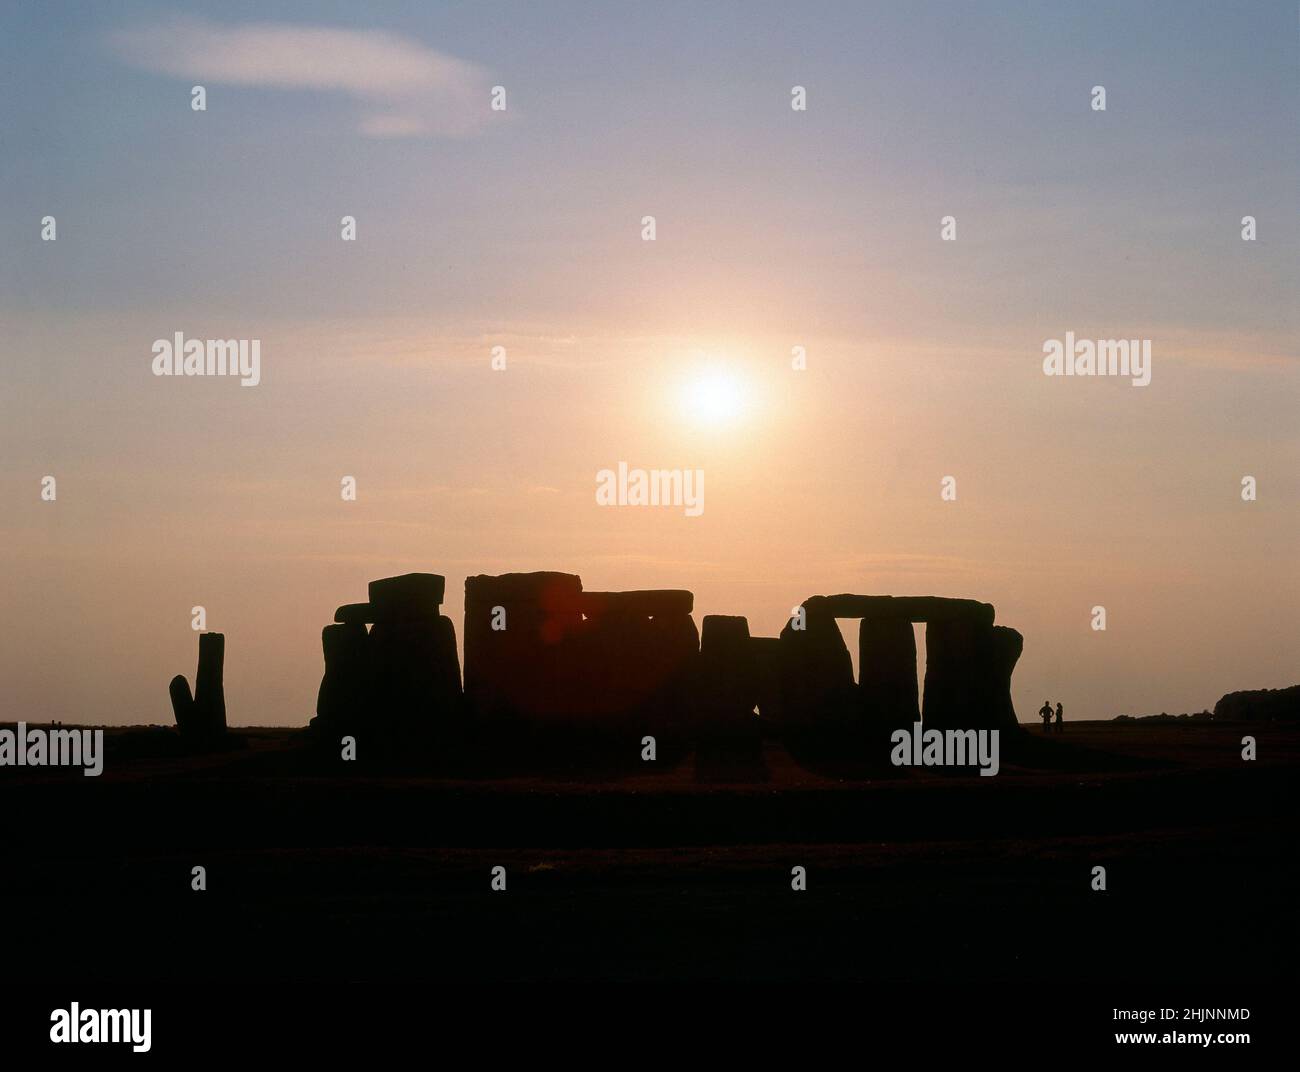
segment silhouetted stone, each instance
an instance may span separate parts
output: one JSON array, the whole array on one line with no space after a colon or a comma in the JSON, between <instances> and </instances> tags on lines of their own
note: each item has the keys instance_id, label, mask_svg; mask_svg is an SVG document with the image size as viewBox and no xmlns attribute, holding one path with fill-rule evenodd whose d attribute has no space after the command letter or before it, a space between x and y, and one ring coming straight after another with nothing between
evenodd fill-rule
<instances>
[{"instance_id":1,"label":"silhouetted stone","mask_svg":"<svg viewBox=\"0 0 1300 1072\"><path fill-rule=\"evenodd\" d=\"M224 634L209 632L199 635L199 654L194 693L194 703L195 713L204 737L216 738L225 734L227 726L223 679L224 653Z\"/></svg>"},{"instance_id":2,"label":"silhouetted stone","mask_svg":"<svg viewBox=\"0 0 1300 1072\"><path fill-rule=\"evenodd\" d=\"M807 602L816 602L821 612L836 618L860 618L878 620L900 620L914 623L959 620L991 626L994 620L993 605L973 600L941 597L893 596L874 596L839 594L814 598Z\"/></svg>"},{"instance_id":3,"label":"silhouetted stone","mask_svg":"<svg viewBox=\"0 0 1300 1072\"><path fill-rule=\"evenodd\" d=\"M581 582L578 576L554 572L467 577L465 584L465 696L471 710L480 715L544 720L558 717L573 709L580 676L564 642L582 631ZM505 613L503 622L496 608Z\"/></svg>"},{"instance_id":4,"label":"silhouetted stone","mask_svg":"<svg viewBox=\"0 0 1300 1072\"><path fill-rule=\"evenodd\" d=\"M927 653L922 716L926 728L979 728L982 720L978 707L984 690L981 656L987 654L991 645L992 626L978 626L967 620L950 619L929 622L926 632Z\"/></svg>"},{"instance_id":5,"label":"silhouetted stone","mask_svg":"<svg viewBox=\"0 0 1300 1072\"><path fill-rule=\"evenodd\" d=\"M372 687L368 653L368 635L364 624L354 622L327 626L321 631L325 668L318 694L316 727L327 732L332 737L348 734L356 735L363 729L366 711L372 700Z\"/></svg>"},{"instance_id":6,"label":"silhouetted stone","mask_svg":"<svg viewBox=\"0 0 1300 1072\"><path fill-rule=\"evenodd\" d=\"M753 713L757 700L757 694L747 618L741 616L708 615L703 618L699 664L698 710L699 728L702 732L731 732L748 729L758 732L757 720Z\"/></svg>"},{"instance_id":7,"label":"silhouetted stone","mask_svg":"<svg viewBox=\"0 0 1300 1072\"><path fill-rule=\"evenodd\" d=\"M781 722L781 643L778 637L751 637L749 641L750 659L753 668L756 703L761 718L775 724Z\"/></svg>"},{"instance_id":8,"label":"silhouetted stone","mask_svg":"<svg viewBox=\"0 0 1300 1072\"><path fill-rule=\"evenodd\" d=\"M868 725L885 729L908 728L919 720L917 680L917 654L912 622L906 618L883 617L879 618L863 617L859 631L859 692L861 708Z\"/></svg>"},{"instance_id":9,"label":"silhouetted stone","mask_svg":"<svg viewBox=\"0 0 1300 1072\"><path fill-rule=\"evenodd\" d=\"M649 693L645 720L650 732L666 737L678 737L687 731L691 708L691 691L694 685L700 649L700 634L689 612L658 614L647 622L644 630L645 644L639 653L644 660L649 683ZM673 746L670 741L667 748L661 748L661 754L667 754Z\"/></svg>"},{"instance_id":10,"label":"silhouetted stone","mask_svg":"<svg viewBox=\"0 0 1300 1072\"><path fill-rule=\"evenodd\" d=\"M584 621L579 630L562 643L562 662L572 672L566 688L570 695L568 721L585 728L617 736L675 733L686 728L700 638L690 614L660 614L652 618L643 615L608 613Z\"/></svg>"},{"instance_id":11,"label":"silhouetted stone","mask_svg":"<svg viewBox=\"0 0 1300 1072\"><path fill-rule=\"evenodd\" d=\"M192 738L201 732L195 720L194 703L188 682L184 675L176 675L169 684L169 693L177 726L182 737Z\"/></svg>"},{"instance_id":12,"label":"silhouetted stone","mask_svg":"<svg viewBox=\"0 0 1300 1072\"><path fill-rule=\"evenodd\" d=\"M343 624L353 624L366 625L375 621L374 611L370 603L355 603L341 606L336 609L333 622Z\"/></svg>"},{"instance_id":13,"label":"silhouetted stone","mask_svg":"<svg viewBox=\"0 0 1300 1072\"><path fill-rule=\"evenodd\" d=\"M191 699L188 682L183 675L176 675L169 684L169 693L180 734L188 743L207 747L219 741L226 735L226 717L223 681L224 635L219 633L204 633L199 635L199 652L194 693Z\"/></svg>"},{"instance_id":14,"label":"silhouetted stone","mask_svg":"<svg viewBox=\"0 0 1300 1072\"><path fill-rule=\"evenodd\" d=\"M825 610L823 597L812 597L804 602L804 629L796 628L794 620L788 621L780 634L781 648L781 715L783 723L794 728L827 729L847 726L853 719L856 700L851 658L834 617Z\"/></svg>"},{"instance_id":15,"label":"silhouetted stone","mask_svg":"<svg viewBox=\"0 0 1300 1072\"><path fill-rule=\"evenodd\" d=\"M672 616L689 615L693 609L693 593L683 590L646 590L619 592L582 592L580 603L582 612L589 617L596 618L614 615L651 617L667 615Z\"/></svg>"},{"instance_id":16,"label":"silhouetted stone","mask_svg":"<svg viewBox=\"0 0 1300 1072\"><path fill-rule=\"evenodd\" d=\"M380 621L373 626L367 638L369 663L374 699L371 722L380 733L401 739L437 728L459 712L461 692L459 664L453 623L444 615L428 620Z\"/></svg>"},{"instance_id":17,"label":"silhouetted stone","mask_svg":"<svg viewBox=\"0 0 1300 1072\"><path fill-rule=\"evenodd\" d=\"M1011 692L1011 680L1014 669L1023 650L1023 637L1017 630L1003 626L996 626L991 630L985 664L984 679L985 710L988 714L987 727L1009 731L1018 731L1019 727Z\"/></svg>"},{"instance_id":18,"label":"silhouetted stone","mask_svg":"<svg viewBox=\"0 0 1300 1072\"><path fill-rule=\"evenodd\" d=\"M437 619L444 596L445 578L439 575L423 573L413 573L372 581L369 585L369 602L374 622L392 622Z\"/></svg>"},{"instance_id":19,"label":"silhouetted stone","mask_svg":"<svg viewBox=\"0 0 1300 1072\"><path fill-rule=\"evenodd\" d=\"M930 623L927 627L927 663L922 718L927 728L953 729L999 729L1011 732L1018 730L1010 688L1011 676L1023 648L1023 638L1016 630L953 620Z\"/></svg>"}]
</instances>

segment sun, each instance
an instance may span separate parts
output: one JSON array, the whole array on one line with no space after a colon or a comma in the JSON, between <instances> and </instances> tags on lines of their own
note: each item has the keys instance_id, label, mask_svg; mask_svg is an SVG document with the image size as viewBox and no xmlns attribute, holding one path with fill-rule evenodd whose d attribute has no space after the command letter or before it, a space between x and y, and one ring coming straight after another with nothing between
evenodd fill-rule
<instances>
[{"instance_id":1,"label":"sun","mask_svg":"<svg viewBox=\"0 0 1300 1072\"><path fill-rule=\"evenodd\" d=\"M739 378L727 370L719 368L713 368L702 371L686 381L683 391L683 408L686 414L693 422L703 426L718 427L732 424L741 417L746 407L747 400L745 386Z\"/></svg>"}]
</instances>

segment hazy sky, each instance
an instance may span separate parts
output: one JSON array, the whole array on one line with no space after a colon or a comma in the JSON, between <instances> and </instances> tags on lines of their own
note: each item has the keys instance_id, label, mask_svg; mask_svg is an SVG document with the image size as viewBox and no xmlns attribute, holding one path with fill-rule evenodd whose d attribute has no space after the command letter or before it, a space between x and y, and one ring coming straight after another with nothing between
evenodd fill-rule
<instances>
[{"instance_id":1,"label":"hazy sky","mask_svg":"<svg viewBox=\"0 0 1300 1072\"><path fill-rule=\"evenodd\" d=\"M374 577L420 569L444 573L459 634L465 575L545 568L580 572L588 588L690 587L698 613L746 613L755 634L775 635L796 602L818 592L937 594L985 599L1026 638L1013 692L1023 720L1048 696L1074 717L1202 709L1227 691L1300 682L1297 229L1299 17L1287 3L955 4L6 4L0 17L0 606L0 718L171 722L166 681L195 669L194 604L227 636L226 691L231 724L306 722L322 671L319 630ZM1042 344L1067 333L1152 340L1152 383L1044 376ZM261 339L262 382L153 376L151 344L180 331L191 337ZM705 470L705 512L596 505L594 474L618 465ZM688 404L700 380L728 384L739 412L719 421ZM1242 476L1258 479L1258 502L1241 501ZM57 477L57 501L40 501L42 476ZM358 501L340 499L342 476L356 476ZM357 241L340 240L342 216L356 217ZM206 87L207 111L191 110L191 86ZM57 241L41 241L42 217L57 218ZM1258 240L1241 241L1244 215L1257 218ZM956 217L957 241L939 239L945 215ZM956 477L957 501L940 500L943 477ZM507 370L488 366L495 345L507 347ZM656 241L642 241L642 216L656 216ZM794 85L806 87L807 111L791 110ZM1106 111L1091 109L1092 86L1106 87ZM1107 631L1091 629L1093 606L1106 607ZM506 111L490 110L495 85L506 87ZM806 347L807 370L791 369L793 346Z\"/></svg>"}]
</instances>

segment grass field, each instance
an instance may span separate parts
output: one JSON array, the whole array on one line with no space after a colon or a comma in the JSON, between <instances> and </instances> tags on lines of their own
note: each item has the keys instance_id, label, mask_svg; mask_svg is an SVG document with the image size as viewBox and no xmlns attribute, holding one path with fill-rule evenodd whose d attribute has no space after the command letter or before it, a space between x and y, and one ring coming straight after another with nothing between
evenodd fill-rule
<instances>
[{"instance_id":1,"label":"grass field","mask_svg":"<svg viewBox=\"0 0 1300 1072\"><path fill-rule=\"evenodd\" d=\"M1261 982L1292 976L1296 950L1295 777L1300 761L1300 728L1274 723L1069 723L1060 738L1030 731L994 777L797 764L775 740L746 763L728 765L687 756L672 766L576 758L543 774L488 772L457 778L445 769L374 770L308 754L292 730L242 729L247 748L207 757L167 754L162 732L109 730L106 772L96 779L65 770L3 769L0 784L6 824L2 894L12 960L35 979L362 980L536 978L971 980ZM1242 761L1241 737L1257 737L1259 759ZM207 890L191 890L191 867L206 868ZM491 868L506 868L506 890L491 890ZM1106 891L1091 889L1095 866L1106 868ZM794 867L806 868L806 891L792 890Z\"/></svg>"}]
</instances>

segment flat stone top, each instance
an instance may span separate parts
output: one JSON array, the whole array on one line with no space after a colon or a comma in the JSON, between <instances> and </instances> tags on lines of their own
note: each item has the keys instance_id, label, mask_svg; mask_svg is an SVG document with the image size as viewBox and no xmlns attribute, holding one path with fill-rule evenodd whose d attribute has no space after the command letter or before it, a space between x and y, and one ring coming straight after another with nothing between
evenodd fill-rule
<instances>
[{"instance_id":1,"label":"flat stone top","mask_svg":"<svg viewBox=\"0 0 1300 1072\"><path fill-rule=\"evenodd\" d=\"M380 618L387 617L391 613L430 608L436 616L439 605L444 601L445 578L440 575L425 573L411 573L369 582L369 603Z\"/></svg>"},{"instance_id":2,"label":"flat stone top","mask_svg":"<svg viewBox=\"0 0 1300 1072\"><path fill-rule=\"evenodd\" d=\"M701 634L702 648L723 644L749 641L748 619L744 616L722 615L706 615L703 619Z\"/></svg>"},{"instance_id":3,"label":"flat stone top","mask_svg":"<svg viewBox=\"0 0 1300 1072\"><path fill-rule=\"evenodd\" d=\"M635 590L618 592L582 592L581 606L584 613L595 616L606 615L657 616L690 614L693 609L693 593L685 590Z\"/></svg>"},{"instance_id":4,"label":"flat stone top","mask_svg":"<svg viewBox=\"0 0 1300 1072\"><path fill-rule=\"evenodd\" d=\"M991 604L969 599L925 596L873 596L849 594L838 594L827 596L814 596L804 601L803 605L809 614L819 613L838 618L856 618L898 620L917 622L964 620L989 625L993 623L995 610Z\"/></svg>"},{"instance_id":5,"label":"flat stone top","mask_svg":"<svg viewBox=\"0 0 1300 1072\"><path fill-rule=\"evenodd\" d=\"M581 577L551 570L526 573L511 573L500 575L474 575L466 578L465 591L467 604L476 601L495 600L544 603L548 605L559 603L575 605L581 593Z\"/></svg>"}]
</instances>

